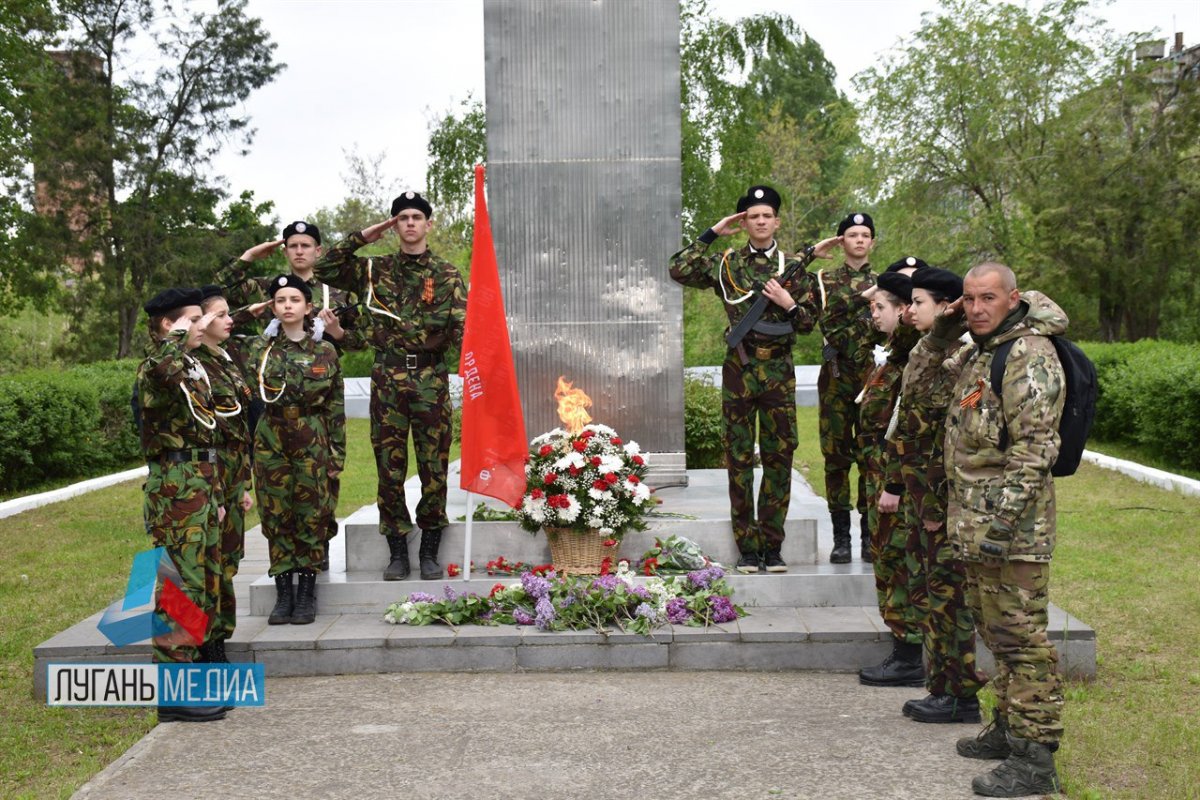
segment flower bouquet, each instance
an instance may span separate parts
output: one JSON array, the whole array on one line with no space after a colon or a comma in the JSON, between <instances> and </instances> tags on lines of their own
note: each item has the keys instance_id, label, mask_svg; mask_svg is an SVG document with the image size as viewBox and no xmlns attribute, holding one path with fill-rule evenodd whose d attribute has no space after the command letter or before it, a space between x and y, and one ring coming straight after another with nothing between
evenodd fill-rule
<instances>
[{"instance_id":1,"label":"flower bouquet","mask_svg":"<svg viewBox=\"0 0 1200 800\"><path fill-rule=\"evenodd\" d=\"M644 518L654 506L650 488L642 482L646 473L646 460L636 442L623 442L612 428L599 424L589 424L574 434L558 428L534 438L526 468L527 492L515 514L523 528L535 534L544 527L547 532L556 569L563 573L596 574L602 559L617 547L625 531L645 529Z\"/></svg>"}]
</instances>

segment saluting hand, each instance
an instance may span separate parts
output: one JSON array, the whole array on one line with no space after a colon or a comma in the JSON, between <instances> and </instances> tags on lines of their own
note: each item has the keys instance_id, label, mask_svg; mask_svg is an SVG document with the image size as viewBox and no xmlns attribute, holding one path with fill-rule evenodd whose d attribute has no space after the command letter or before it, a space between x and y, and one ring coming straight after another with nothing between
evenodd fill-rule
<instances>
[{"instance_id":1,"label":"saluting hand","mask_svg":"<svg viewBox=\"0 0 1200 800\"><path fill-rule=\"evenodd\" d=\"M876 285L872 285L867 289L860 293L862 298L868 301L872 299L877 292L879 287Z\"/></svg>"},{"instance_id":2,"label":"saluting hand","mask_svg":"<svg viewBox=\"0 0 1200 800\"><path fill-rule=\"evenodd\" d=\"M273 252L284 244L284 240L280 239L262 243L248 249L241 255L241 260L250 262L260 260L269 257Z\"/></svg>"},{"instance_id":3,"label":"saluting hand","mask_svg":"<svg viewBox=\"0 0 1200 800\"><path fill-rule=\"evenodd\" d=\"M724 218L711 228L719 236L727 236L735 234L741 230L741 222L746 217L746 212L740 212Z\"/></svg>"},{"instance_id":4,"label":"saluting hand","mask_svg":"<svg viewBox=\"0 0 1200 800\"><path fill-rule=\"evenodd\" d=\"M270 307L272 303L271 301L264 301L260 302L254 303L246 307L247 312L256 318L261 317L264 311Z\"/></svg>"},{"instance_id":5,"label":"saluting hand","mask_svg":"<svg viewBox=\"0 0 1200 800\"><path fill-rule=\"evenodd\" d=\"M396 225L399 214L384 221L371 226L363 230L361 234L367 243L372 243L378 240L389 228L393 228Z\"/></svg>"},{"instance_id":6,"label":"saluting hand","mask_svg":"<svg viewBox=\"0 0 1200 800\"><path fill-rule=\"evenodd\" d=\"M962 312L963 299L960 295L960 297L949 303L939 315L948 318L952 319L956 317L961 316Z\"/></svg>"},{"instance_id":7,"label":"saluting hand","mask_svg":"<svg viewBox=\"0 0 1200 800\"><path fill-rule=\"evenodd\" d=\"M204 332L218 316L217 312L211 311L203 314L197 324L197 329Z\"/></svg>"},{"instance_id":8,"label":"saluting hand","mask_svg":"<svg viewBox=\"0 0 1200 800\"><path fill-rule=\"evenodd\" d=\"M814 257L824 259L830 257L831 252L834 248L842 246L843 240L843 236L836 236L821 241L814 247Z\"/></svg>"}]
</instances>

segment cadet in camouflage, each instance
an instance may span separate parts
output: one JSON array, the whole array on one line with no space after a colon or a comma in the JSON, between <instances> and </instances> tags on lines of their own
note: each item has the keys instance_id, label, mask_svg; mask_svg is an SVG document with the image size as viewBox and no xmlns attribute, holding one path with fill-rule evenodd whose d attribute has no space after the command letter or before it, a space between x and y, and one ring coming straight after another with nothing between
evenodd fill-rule
<instances>
[{"instance_id":1,"label":"cadet in camouflage","mask_svg":"<svg viewBox=\"0 0 1200 800\"><path fill-rule=\"evenodd\" d=\"M817 310L817 322L824 336L823 362L818 379L819 433L825 468L826 498L833 526L834 547L830 557L831 563L847 563L851 560L850 537L850 468L857 463L860 468L856 508L862 517L862 546L869 552L870 535L867 526L867 498L862 457L857 438L858 408L854 401L867 376L874 344L882 343L883 338L870 322L867 302L861 295L876 282L868 262L869 254L874 245L875 229L873 221L868 214L856 211L842 220L830 245L818 248L817 255L824 258L834 246L841 246L845 255L844 265L834 270L821 270L809 274L808 300Z\"/></svg>"},{"instance_id":2,"label":"cadet in camouflage","mask_svg":"<svg viewBox=\"0 0 1200 800\"><path fill-rule=\"evenodd\" d=\"M461 346L467 295L460 271L428 250L427 238L432 222L432 208L418 193L408 191L393 201L392 217L336 244L315 268L318 279L360 295L371 317L371 344L377 353L372 374L371 433L377 462L380 533L387 537L391 557L384 580L400 580L409 574L407 535L413 526L405 498L410 430L422 489L415 522L421 528L420 565L422 579L433 580L443 576L437 560L442 532L448 523L446 511L448 457L452 434L447 363L448 352ZM378 239L389 229L395 229L402 242L398 253L370 258L358 257L355 252Z\"/></svg>"},{"instance_id":3,"label":"cadet in camouflage","mask_svg":"<svg viewBox=\"0 0 1200 800\"><path fill-rule=\"evenodd\" d=\"M1054 481L1049 471L1059 452L1058 428L1065 400L1064 374L1049 336L1064 334L1069 320L1059 306L1038 291L1019 293L1013 272L1004 265L984 262L965 276L962 310L976 347L965 348L946 364L956 376L946 423L945 460L950 487L949 504L950 538L957 553L967 561L967 598L978 632L995 657L998 671L992 683L997 699L995 726L1007 732L1007 759L1002 766L973 780L975 792L1007 797L1058 791L1053 754L1061 737L1063 696L1056 649L1047 634L1049 567L1055 544L1056 523ZM989 369L996 346L1013 340L999 397L992 392ZM974 738L959 740L959 752L976 753L978 741ZM1001 429L1007 429L1008 447L999 449Z\"/></svg>"},{"instance_id":4,"label":"cadet in camouflage","mask_svg":"<svg viewBox=\"0 0 1200 800\"><path fill-rule=\"evenodd\" d=\"M222 489L217 475L215 404L204 370L190 354L199 345L202 334L216 315L201 313L199 289L167 289L146 303L152 340L146 359L138 366L137 389L141 413L141 448L148 465L144 502L144 521L154 546L165 548L180 575L182 593L207 615L209 626L215 615L219 577L212 567L217 563L219 502ZM204 642L195 640L158 608L159 619L171 630L153 641L153 657L157 663L197 661L197 647Z\"/></svg>"},{"instance_id":5,"label":"cadet in camouflage","mask_svg":"<svg viewBox=\"0 0 1200 800\"><path fill-rule=\"evenodd\" d=\"M315 618L315 580L326 552L327 471L333 467L333 453L345 453L345 428L333 423L344 415L341 369L335 348L325 340L319 318L310 336L304 324L309 308L310 287L294 275L278 276L273 282L272 309L276 318L260 338L247 340L258 393L267 406L255 434L254 469L263 532L270 545L270 574L277 579L277 605L268 622L306 624ZM288 614L292 573L298 576L294 605ZM250 307L262 312L265 303Z\"/></svg>"},{"instance_id":6,"label":"cadet in camouflage","mask_svg":"<svg viewBox=\"0 0 1200 800\"><path fill-rule=\"evenodd\" d=\"M797 441L795 402L795 375L791 349L797 333L807 333L814 325L814 311L801 290L803 272L783 286L776 279L796 260L787 256L773 237L779 226L780 196L768 186L752 186L738 202L738 211L705 231L696 241L671 257L670 277L686 286L712 290L721 298L732 329L743 318L751 298L761 290L771 301L761 319L781 326L785 333L772 335L752 329L738 349L727 350L722 373L722 404L725 427L725 446L733 531L741 556L737 568L745 573L786 571L781 554L786 516L790 500L792 460ZM750 241L740 249L729 248L720 253L707 252L718 237L732 235L744 228ZM763 472L755 516L753 482L756 427ZM793 299L792 290L801 296L801 303Z\"/></svg>"}]
</instances>

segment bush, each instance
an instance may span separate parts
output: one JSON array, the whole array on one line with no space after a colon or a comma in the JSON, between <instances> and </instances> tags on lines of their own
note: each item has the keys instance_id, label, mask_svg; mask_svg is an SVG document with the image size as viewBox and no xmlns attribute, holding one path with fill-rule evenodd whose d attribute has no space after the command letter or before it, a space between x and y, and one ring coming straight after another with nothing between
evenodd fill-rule
<instances>
[{"instance_id":1,"label":"bush","mask_svg":"<svg viewBox=\"0 0 1200 800\"><path fill-rule=\"evenodd\" d=\"M684 386L685 436L686 461L689 469L718 468L724 466L724 429L721 402L721 392L708 376L685 378Z\"/></svg>"}]
</instances>

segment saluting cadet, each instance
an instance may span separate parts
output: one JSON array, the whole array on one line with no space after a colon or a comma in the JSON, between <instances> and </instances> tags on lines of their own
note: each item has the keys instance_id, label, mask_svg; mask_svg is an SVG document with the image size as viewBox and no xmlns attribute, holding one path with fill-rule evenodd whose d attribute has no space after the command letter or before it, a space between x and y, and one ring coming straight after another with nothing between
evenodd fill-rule
<instances>
[{"instance_id":1,"label":"saluting cadet","mask_svg":"<svg viewBox=\"0 0 1200 800\"><path fill-rule=\"evenodd\" d=\"M740 554L737 569L744 573L787 571L781 555L785 521L790 501L792 459L797 443L794 370L792 348L796 334L812 330L814 314L804 291L803 272L782 286L777 279L796 260L786 255L773 236L780 226L781 197L772 187L752 186L737 202L737 212L724 218L671 258L670 275L675 281L694 288L711 289L722 300L731 328L738 324L759 290L771 301L761 321L776 324L782 331L774 336L751 329L739 347L727 351L722 370L722 408L725 427L724 439L733 532ZM710 254L709 248L719 237L733 235L744 229L750 241L744 246ZM756 428L762 466L756 518L753 487Z\"/></svg>"},{"instance_id":2,"label":"saluting cadet","mask_svg":"<svg viewBox=\"0 0 1200 800\"><path fill-rule=\"evenodd\" d=\"M220 576L217 607L210 640L200 649L204 660L217 663L229 663L225 651L225 641L232 636L236 625L236 604L234 580L244 553L245 513L254 505L250 490L252 434L248 423L251 391L239 367L223 346L229 339L234 324L220 286L210 285L201 288L201 310L215 315L212 323L207 326L195 355L205 370L213 397L216 420L217 474L220 491L218 502L225 510L220 529L218 572Z\"/></svg>"},{"instance_id":3,"label":"saluting cadet","mask_svg":"<svg viewBox=\"0 0 1200 800\"><path fill-rule=\"evenodd\" d=\"M250 363L254 365L257 390L266 407L255 433L254 470L263 533L270 545L270 575L276 580L277 602L268 620L269 624L309 624L316 616L316 578L326 551L325 525L329 486L326 476L337 453L345 453L345 428L335 423L344 417L342 376L336 349L323 339L323 319L313 321L311 335L305 324L311 311L311 290L306 282L294 275L281 275L272 280L271 308L275 317L262 336L247 341ZM251 306L252 311L261 313L267 307L265 303Z\"/></svg>"},{"instance_id":4,"label":"saluting cadet","mask_svg":"<svg viewBox=\"0 0 1200 800\"><path fill-rule=\"evenodd\" d=\"M219 576L216 572L221 492L217 471L216 406L204 369L191 354L200 344L202 335L217 315L200 311L200 290L174 288L161 291L145 304L152 341L146 358L139 366L136 385L141 417L141 447L148 465L144 504L145 525L155 547L164 547L178 572L183 594L207 616L210 627L216 611ZM170 619L159 606L161 582L156 585L156 611L169 632L153 638L153 658L156 663L197 662L199 642ZM158 709L159 721L206 721L224 718L225 710L220 707L162 707Z\"/></svg>"},{"instance_id":5,"label":"saluting cadet","mask_svg":"<svg viewBox=\"0 0 1200 800\"><path fill-rule=\"evenodd\" d=\"M433 581L443 576L437 559L442 533L448 522L446 511L448 458L452 437L447 352L461 346L466 306L466 290L459 270L430 251L426 240L433 223L431 205L417 193L409 191L393 200L390 218L353 235L334 246L315 268L315 276L331 285L359 294L371 318L371 344L375 351L371 397L371 436L377 463L380 533L387 538L391 559L383 574L385 580L404 580L410 572L407 536L413 526L403 489L407 474L410 430L422 488L415 521L422 531L419 552L421 578ZM392 228L400 237L400 252L371 258L357 257L354 252L378 239Z\"/></svg>"},{"instance_id":6,"label":"saluting cadet","mask_svg":"<svg viewBox=\"0 0 1200 800\"><path fill-rule=\"evenodd\" d=\"M871 366L873 346L884 339L870 323L867 300L861 295L876 282L867 260L875 242L875 226L870 214L854 211L839 223L836 237L817 246L817 257L824 257L832 248L840 246L845 254L842 267L810 274L811 298L818 312L817 320L823 335L823 361L818 380L819 432L825 470L826 499L832 520L834 545L830 557L831 563L848 563L851 559L851 503L850 468L856 461L859 465L857 508L861 516L861 549L865 554L870 552L870 535L867 516L867 498L861 453L857 441L858 409L854 401Z\"/></svg>"},{"instance_id":7,"label":"saluting cadet","mask_svg":"<svg viewBox=\"0 0 1200 800\"><path fill-rule=\"evenodd\" d=\"M926 265L922 260L910 257L895 262L879 277L877 285L868 290L874 324L879 331L889 336L886 351L876 350L876 364L865 383L861 398L859 441L867 468L865 473L869 497L868 518L871 533L875 582L881 616L893 635L893 650L881 664L865 667L858 672L861 684L873 686L924 686L924 671L921 657L924 634L923 581L919 593L911 591L914 574L921 575L919 563L913 552L918 543L911 515L904 504L897 503L901 477L899 460L886 437L895 415L901 379L911 350L919 334L902 320L911 300L911 272Z\"/></svg>"}]
</instances>

